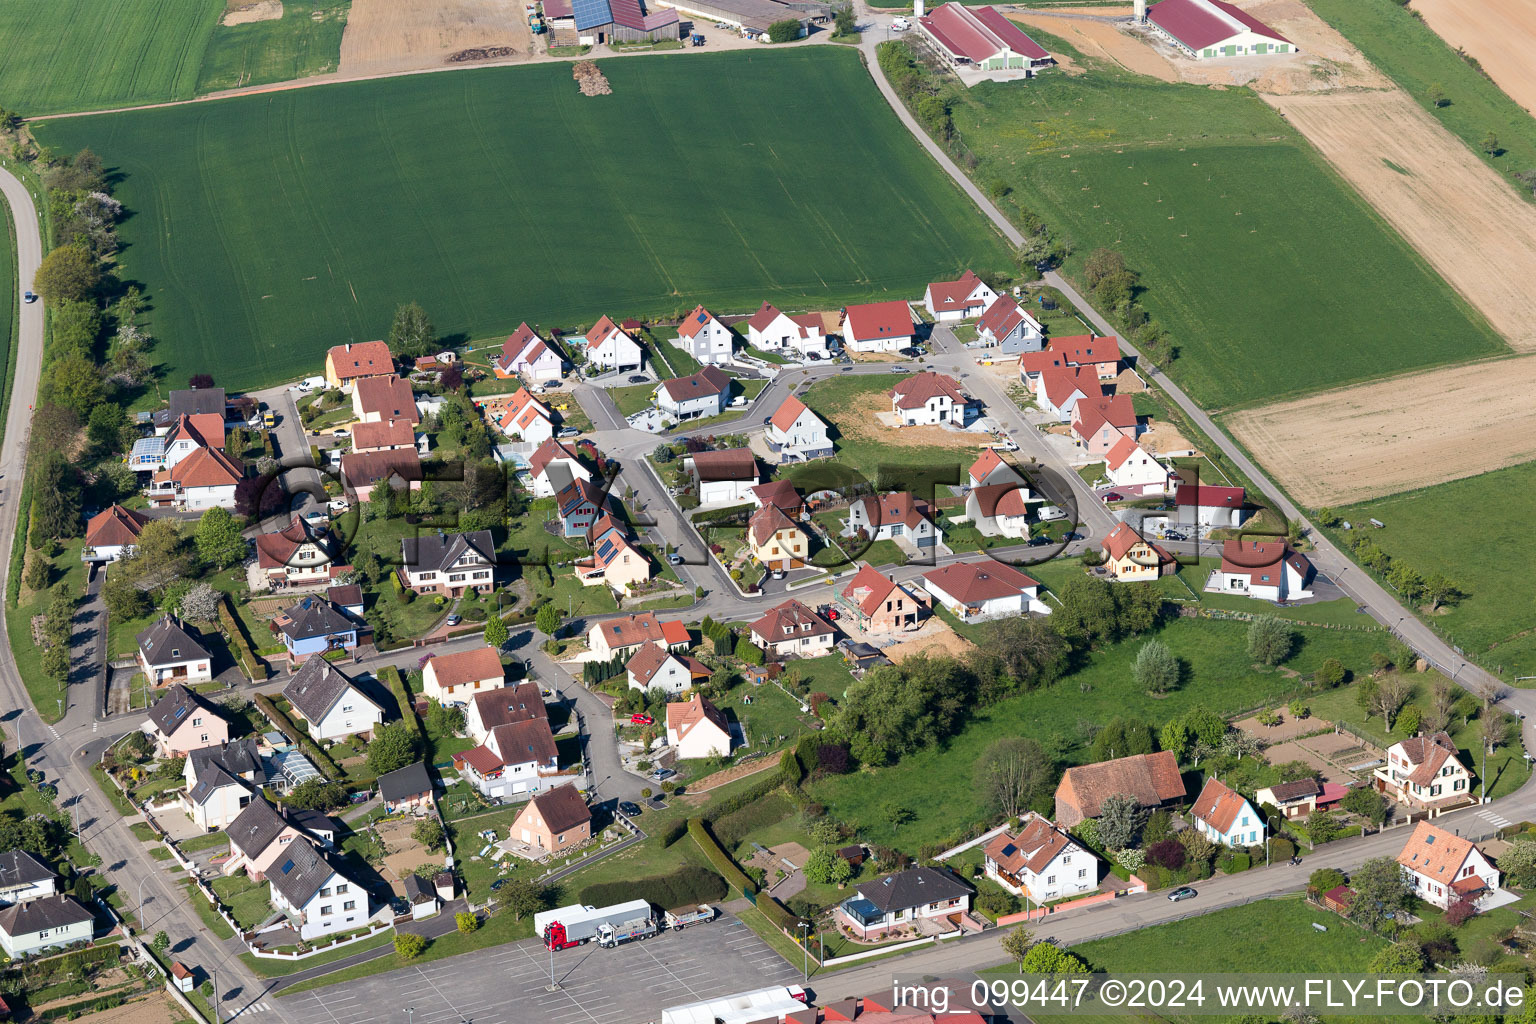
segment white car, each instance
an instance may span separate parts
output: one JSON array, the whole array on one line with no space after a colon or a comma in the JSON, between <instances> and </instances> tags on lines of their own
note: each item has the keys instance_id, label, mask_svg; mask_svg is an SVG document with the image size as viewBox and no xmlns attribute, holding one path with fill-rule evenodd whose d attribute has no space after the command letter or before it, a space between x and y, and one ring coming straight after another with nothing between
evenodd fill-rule
<instances>
[{"instance_id":1,"label":"white car","mask_svg":"<svg viewBox=\"0 0 1536 1024\"><path fill-rule=\"evenodd\" d=\"M340 515L346 513L350 507L349 502L344 498L334 498L328 502L327 509L332 515Z\"/></svg>"}]
</instances>

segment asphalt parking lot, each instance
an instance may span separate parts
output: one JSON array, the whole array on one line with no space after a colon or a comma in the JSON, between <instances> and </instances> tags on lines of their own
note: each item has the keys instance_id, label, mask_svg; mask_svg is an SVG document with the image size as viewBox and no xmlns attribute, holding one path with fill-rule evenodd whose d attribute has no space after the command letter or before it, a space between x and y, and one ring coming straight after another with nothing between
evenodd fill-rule
<instances>
[{"instance_id":1,"label":"asphalt parking lot","mask_svg":"<svg viewBox=\"0 0 1536 1024\"><path fill-rule=\"evenodd\" d=\"M560 990L548 992L550 955L537 940L528 940L278 999L276 1003L292 1017L320 1024L529 1024L638 1024L659 1019L664 1008L712 996L800 981L800 970L786 963L761 939L732 915L721 915L715 921L607 950L591 944L554 953L553 964Z\"/></svg>"}]
</instances>

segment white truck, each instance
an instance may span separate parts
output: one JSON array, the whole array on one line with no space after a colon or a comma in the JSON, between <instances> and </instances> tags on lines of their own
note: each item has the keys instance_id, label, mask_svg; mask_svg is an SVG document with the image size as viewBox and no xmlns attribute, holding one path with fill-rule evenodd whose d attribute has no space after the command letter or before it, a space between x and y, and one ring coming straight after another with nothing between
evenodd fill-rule
<instances>
[{"instance_id":1,"label":"white truck","mask_svg":"<svg viewBox=\"0 0 1536 1024\"><path fill-rule=\"evenodd\" d=\"M680 930L690 924L701 923L706 923L713 920L715 913L712 907L707 904L692 905L690 904L666 911L664 915L666 926L672 930Z\"/></svg>"},{"instance_id":2,"label":"white truck","mask_svg":"<svg viewBox=\"0 0 1536 1024\"><path fill-rule=\"evenodd\" d=\"M660 930L649 905L642 902L645 908L643 913L621 923L605 923L598 926L597 943L601 948L614 948L627 942L641 940L656 935Z\"/></svg>"},{"instance_id":3,"label":"white truck","mask_svg":"<svg viewBox=\"0 0 1536 1024\"><path fill-rule=\"evenodd\" d=\"M604 924L616 928L632 923L642 917L650 918L652 914L650 904L644 900L637 900L598 909L578 904L534 914L535 933L549 949L566 949L597 938Z\"/></svg>"}]
</instances>

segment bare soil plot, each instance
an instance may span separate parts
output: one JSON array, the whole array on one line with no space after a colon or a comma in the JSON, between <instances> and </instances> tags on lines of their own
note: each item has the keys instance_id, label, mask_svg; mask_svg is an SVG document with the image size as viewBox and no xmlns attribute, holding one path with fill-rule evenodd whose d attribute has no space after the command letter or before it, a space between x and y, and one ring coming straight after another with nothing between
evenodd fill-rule
<instances>
[{"instance_id":1,"label":"bare soil plot","mask_svg":"<svg viewBox=\"0 0 1536 1024\"><path fill-rule=\"evenodd\" d=\"M1330 722L1313 718L1297 719L1282 707L1279 711L1282 721L1274 727L1267 727L1258 722L1257 717L1249 717L1234 723L1234 727L1255 737L1268 744L1274 745L1291 740L1303 734L1313 732L1319 728L1332 726Z\"/></svg>"},{"instance_id":2,"label":"bare soil plot","mask_svg":"<svg viewBox=\"0 0 1536 1024\"><path fill-rule=\"evenodd\" d=\"M283 14L283 5L281 0L257 0L257 2L232 6L227 9L221 20L221 24L227 27L280 19Z\"/></svg>"},{"instance_id":3,"label":"bare soil plot","mask_svg":"<svg viewBox=\"0 0 1536 1024\"><path fill-rule=\"evenodd\" d=\"M838 427L843 433L893 447L949 448L976 451L985 438L981 435L964 433L937 426L888 427L881 423L878 416L890 416L890 397L883 392L871 392L860 395L850 404L848 417L838 420Z\"/></svg>"},{"instance_id":4,"label":"bare soil plot","mask_svg":"<svg viewBox=\"0 0 1536 1024\"><path fill-rule=\"evenodd\" d=\"M1536 47L1536 20L1529 0L1414 0L1411 6L1435 32L1453 48L1462 48L1479 62L1486 73L1503 91L1528 111L1536 111L1536 66L1529 57Z\"/></svg>"},{"instance_id":5,"label":"bare soil plot","mask_svg":"<svg viewBox=\"0 0 1536 1024\"><path fill-rule=\"evenodd\" d=\"M1148 41L1171 58L1181 80L1215 86L1249 85L1261 92L1284 95L1342 88L1388 88L1392 82L1375 69L1350 42L1310 10L1301 0L1264 0L1240 5L1248 12L1271 26L1297 46L1299 53L1284 56L1240 57L1194 60L1177 53L1158 37L1147 34Z\"/></svg>"},{"instance_id":6,"label":"bare soil plot","mask_svg":"<svg viewBox=\"0 0 1536 1024\"><path fill-rule=\"evenodd\" d=\"M386 875L398 895L404 895L403 879L418 867L425 865L436 865L442 863L442 854L430 852L412 838L411 833L419 819L408 817L380 824L376 831L386 851L383 861Z\"/></svg>"},{"instance_id":7,"label":"bare soil plot","mask_svg":"<svg viewBox=\"0 0 1536 1024\"><path fill-rule=\"evenodd\" d=\"M517 54L528 55L532 45L522 4L513 0L354 0L341 44L340 74L346 77L414 70L442 66L452 55L468 49L512 48Z\"/></svg>"},{"instance_id":8,"label":"bare soil plot","mask_svg":"<svg viewBox=\"0 0 1536 1024\"><path fill-rule=\"evenodd\" d=\"M894 663L899 664L904 660L918 654L925 653L935 656L947 655L959 658L966 656L975 647L970 641L958 635L949 624L935 616L928 619L917 633L899 643L884 649L883 653Z\"/></svg>"},{"instance_id":9,"label":"bare soil plot","mask_svg":"<svg viewBox=\"0 0 1536 1024\"><path fill-rule=\"evenodd\" d=\"M187 1017L166 993L155 993L140 999L135 999L120 1006L74 1018L81 1024L177 1024Z\"/></svg>"},{"instance_id":10,"label":"bare soil plot","mask_svg":"<svg viewBox=\"0 0 1536 1024\"><path fill-rule=\"evenodd\" d=\"M1465 477L1536 459L1536 406L1529 397L1536 393L1536 356L1522 356L1403 376L1235 413L1226 417L1226 425L1300 503L1314 507L1346 504Z\"/></svg>"},{"instance_id":11,"label":"bare soil plot","mask_svg":"<svg viewBox=\"0 0 1536 1024\"><path fill-rule=\"evenodd\" d=\"M1167 82L1179 81L1179 75L1172 62L1135 36L1111 23L1047 15L1014 15L1013 19L1027 28L1033 26L1063 38L1085 54L1115 63L1129 71ZM1130 15L1131 8L1090 8L1083 11L1098 16ZM1076 71L1069 60L1062 63L1069 74Z\"/></svg>"}]
</instances>

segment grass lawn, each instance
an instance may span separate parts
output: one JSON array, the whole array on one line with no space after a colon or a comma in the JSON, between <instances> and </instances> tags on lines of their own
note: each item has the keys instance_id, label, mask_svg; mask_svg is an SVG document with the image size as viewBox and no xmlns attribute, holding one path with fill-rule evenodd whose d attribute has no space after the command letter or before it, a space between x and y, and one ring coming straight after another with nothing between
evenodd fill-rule
<instances>
[{"instance_id":1,"label":"grass lawn","mask_svg":"<svg viewBox=\"0 0 1536 1024\"><path fill-rule=\"evenodd\" d=\"M1026 90L989 82L968 90L946 81L956 130L981 163L972 175L979 182L1002 181L1014 189L999 205L1016 218L1025 207L1048 221L1073 247L1064 272L1080 281L1086 255L1099 246L1117 248L1140 277L1147 311L1165 326L1182 355L1169 369L1206 409L1250 404L1399 371L1504 351L1502 340L1324 162L1286 121L1249 91L1157 82L1093 58L1074 57L1090 74L1042 76ZM1342 352L1327 339L1340 333L1370 338Z\"/></svg>"},{"instance_id":2,"label":"grass lawn","mask_svg":"<svg viewBox=\"0 0 1536 1024\"><path fill-rule=\"evenodd\" d=\"M212 907L206 898L191 882L185 884L186 898L205 925L220 939L229 939L234 937L234 932L223 918Z\"/></svg>"},{"instance_id":3,"label":"grass lawn","mask_svg":"<svg viewBox=\"0 0 1536 1024\"><path fill-rule=\"evenodd\" d=\"M608 394L621 414L627 417L652 406L656 387L654 383L608 389Z\"/></svg>"},{"instance_id":4,"label":"grass lawn","mask_svg":"<svg viewBox=\"0 0 1536 1024\"><path fill-rule=\"evenodd\" d=\"M199 93L298 79L337 70L341 41L352 0L284 0L281 18L242 25L217 27L204 54L196 88Z\"/></svg>"},{"instance_id":5,"label":"grass lawn","mask_svg":"<svg viewBox=\"0 0 1536 1024\"><path fill-rule=\"evenodd\" d=\"M185 840L177 845L185 853L191 853L218 848L228 844L228 836L222 832L211 832Z\"/></svg>"},{"instance_id":6,"label":"grass lawn","mask_svg":"<svg viewBox=\"0 0 1536 1024\"><path fill-rule=\"evenodd\" d=\"M915 294L936 275L973 265L979 272L1008 265L1006 245L886 108L856 53L830 46L695 54L686 62L605 61L614 96L597 104L579 95L564 64L480 69L472 74L387 79L38 125L41 142L68 152L89 145L124 178L115 193L136 215L123 225L123 272L144 283L159 358L172 377L216 364L224 387L248 388L310 372L330 344L383 336L401 295L421 295L440 334L466 339L507 333L524 319L537 328L589 326L602 312L616 316L681 314L700 301L721 312L755 309L765 298L788 308L833 308L846 302ZM569 238L600 234L629 255L614 272L594 275L586 252ZM728 244L698 247L698 223L728 225ZM711 139L709 161L678 161L702 137ZM276 257L255 267L246 256L255 240ZM533 187L558 178L572 185L551 198ZM43 25L11 37L46 36ZM531 137L558 143L529 147Z\"/></svg>"},{"instance_id":7,"label":"grass lawn","mask_svg":"<svg viewBox=\"0 0 1536 1024\"><path fill-rule=\"evenodd\" d=\"M23 585L18 605L6 607L7 626L19 674L38 714L45 722L54 723L61 717L59 700L65 696L64 686L46 674L42 667L42 650L32 643L31 621L34 616L44 614L51 598L51 590L28 592ZM83 542L79 538L63 543L59 554L52 561L51 586L63 585L72 595L83 595L85 583L84 565L79 557ZM88 699L77 680L75 700ZM26 555L28 559L41 556L28 547ZM28 736L29 741L35 743L40 738Z\"/></svg>"},{"instance_id":8,"label":"grass lawn","mask_svg":"<svg viewBox=\"0 0 1536 1024\"><path fill-rule=\"evenodd\" d=\"M995 739L1022 734L1038 739L1048 750L1059 750L1063 764L1076 764L1086 760L1085 727L1103 724L1115 716L1140 717L1156 728L1196 704L1224 713L1279 700L1297 690L1297 683L1275 671L1256 671L1246 653L1246 623L1197 619L1175 619L1156 634L1187 666L1181 686L1163 698L1150 697L1134 683L1130 666L1147 637L1128 640L1093 653L1074 672L1051 687L1012 698L976 712L967 725L944 746L927 748L890 767L823 779L806 787L833 817L862 826L864 840L909 849L944 838L961 825L985 816L969 768ZM1369 654L1379 646L1370 634L1318 629L1300 629L1301 645L1285 666L1306 674L1333 656L1358 673L1369 669ZM892 799L904 800L915 816L911 823L894 832L881 810ZM984 641L985 631L961 626L965 633Z\"/></svg>"},{"instance_id":9,"label":"grass lawn","mask_svg":"<svg viewBox=\"0 0 1536 1024\"><path fill-rule=\"evenodd\" d=\"M1531 494L1536 494L1536 462L1335 510L1344 519L1361 524L1374 517L1385 524L1384 529L1366 529L1364 534L1390 556L1402 558L1421 574L1443 573L1468 596L1432 615L1421 609L1421 616L1447 641L1461 648L1469 658L1510 682L1516 676L1536 676L1536 632L1530 611L1536 599L1536 582L1504 557L1508 540L1520 535L1532 516ZM1342 547L1358 533L1329 531L1331 537Z\"/></svg>"},{"instance_id":10,"label":"grass lawn","mask_svg":"<svg viewBox=\"0 0 1536 1024\"><path fill-rule=\"evenodd\" d=\"M251 929L265 920L274 912L269 900L269 888L267 884L251 882L242 872L231 876L216 878L211 884L212 888L240 926L245 929Z\"/></svg>"},{"instance_id":11,"label":"grass lawn","mask_svg":"<svg viewBox=\"0 0 1536 1024\"><path fill-rule=\"evenodd\" d=\"M509 530L499 549L501 554L515 558L520 565L544 564L568 559L585 552L585 547L574 539L567 539L557 533L551 533L544 527L547 522L558 522L556 502L554 498L541 498L531 502L527 513L508 524Z\"/></svg>"},{"instance_id":12,"label":"grass lawn","mask_svg":"<svg viewBox=\"0 0 1536 1024\"><path fill-rule=\"evenodd\" d=\"M386 932L370 939L320 953L294 961L260 958L248 953L240 953L240 958L253 973L262 978L278 977L319 966L361 952L393 943L393 932Z\"/></svg>"}]
</instances>

